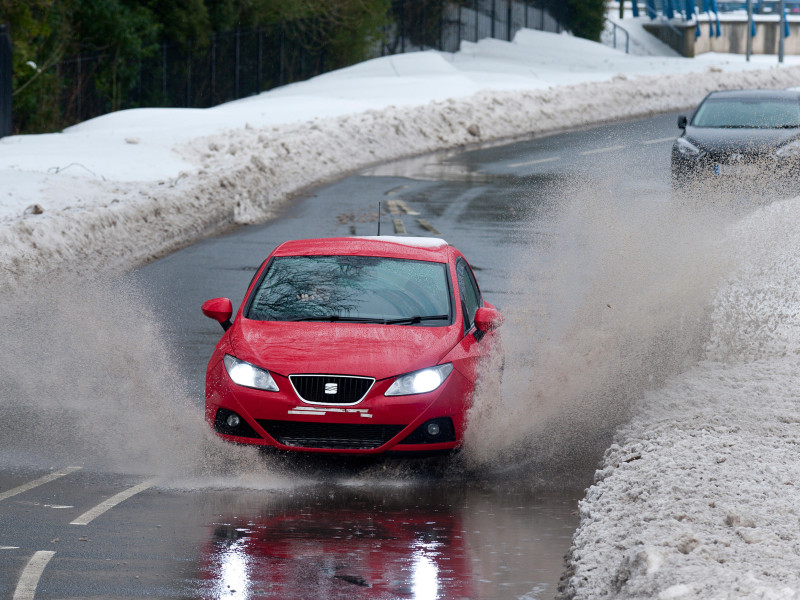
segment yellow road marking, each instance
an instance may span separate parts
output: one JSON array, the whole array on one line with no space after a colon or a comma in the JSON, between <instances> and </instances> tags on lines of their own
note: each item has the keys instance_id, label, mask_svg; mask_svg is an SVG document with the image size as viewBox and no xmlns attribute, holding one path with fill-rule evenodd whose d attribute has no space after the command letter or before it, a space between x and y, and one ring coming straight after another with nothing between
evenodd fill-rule
<instances>
[{"instance_id":1,"label":"yellow road marking","mask_svg":"<svg viewBox=\"0 0 800 600\"><path fill-rule=\"evenodd\" d=\"M436 235L441 235L441 233L432 225L425 219L417 219L417 221L423 228L432 233Z\"/></svg>"},{"instance_id":2,"label":"yellow road marking","mask_svg":"<svg viewBox=\"0 0 800 600\"><path fill-rule=\"evenodd\" d=\"M395 200L397 206L401 209L407 214L412 216L416 216L420 214L420 213L408 207L406 203L402 200Z\"/></svg>"}]
</instances>

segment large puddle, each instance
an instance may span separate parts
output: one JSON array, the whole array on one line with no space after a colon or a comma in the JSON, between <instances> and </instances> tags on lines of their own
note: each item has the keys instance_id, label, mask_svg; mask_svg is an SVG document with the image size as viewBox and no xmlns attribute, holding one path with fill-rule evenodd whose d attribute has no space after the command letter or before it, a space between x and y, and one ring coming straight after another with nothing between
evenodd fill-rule
<instances>
[{"instance_id":1,"label":"large puddle","mask_svg":"<svg viewBox=\"0 0 800 600\"><path fill-rule=\"evenodd\" d=\"M645 184L619 158L558 173L556 161L530 159L540 167L523 174L501 173L500 162L521 161L522 147L402 163L354 176L315 191L274 222L205 241L118 279L73 280L68 273L46 279L33 291L4 292L0 416L5 424L1 444L5 464L45 467L75 463L96 471L162 476L167 492L200 494L216 516L198 524L209 529L196 566L204 596L216 598L291 597L289 590L308 590L307 597L424 598L552 598L577 519L577 502L617 425L626 420L631 402L695 360L704 340L709 298L729 267L726 247L717 242L729 216L686 214L657 199L664 194L660 171ZM202 421L202 373L220 329L200 314L199 305L210 297L228 295L237 303L253 271L273 247L286 239L374 233L374 219L340 219L341 214L362 215L387 198L402 199L471 259L485 295L506 314L504 378L477 396L465 449L457 456L431 465L381 461L343 473L319 463L299 467L216 441ZM425 232L406 214L409 234Z\"/></svg>"}]
</instances>

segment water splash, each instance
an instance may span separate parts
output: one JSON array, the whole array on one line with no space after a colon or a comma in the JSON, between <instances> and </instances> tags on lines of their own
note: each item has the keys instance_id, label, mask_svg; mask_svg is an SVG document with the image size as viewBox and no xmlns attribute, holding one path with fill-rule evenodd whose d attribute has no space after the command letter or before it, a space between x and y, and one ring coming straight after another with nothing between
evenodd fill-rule
<instances>
[{"instance_id":1,"label":"water splash","mask_svg":"<svg viewBox=\"0 0 800 600\"><path fill-rule=\"evenodd\" d=\"M150 306L151 299L127 279L73 278L65 274L48 276L34 285L4 289L1 320L4 332L0 344L4 359L0 365L0 420L5 424L1 441L4 457L15 464L49 468L54 464L77 464L100 470L173 476L216 471L230 473L235 465L255 465L256 453L227 445L214 438L202 418L202 399L192 398L176 364Z\"/></svg>"},{"instance_id":2,"label":"water splash","mask_svg":"<svg viewBox=\"0 0 800 600\"><path fill-rule=\"evenodd\" d=\"M643 394L701 359L712 323L710 318L712 299L736 261L735 240L725 234L738 213L709 203L705 208L627 196L613 187L614 176L605 176L560 190L559 210L552 215L542 243L525 246L513 286L521 301L505 309L508 322L504 329L506 364L499 395L497 383L483 386L471 412L466 448L467 461L475 468L493 473L528 469L531 477L554 482L561 476L568 480L575 469L592 469L619 425L629 417L631 407Z\"/></svg>"}]
</instances>

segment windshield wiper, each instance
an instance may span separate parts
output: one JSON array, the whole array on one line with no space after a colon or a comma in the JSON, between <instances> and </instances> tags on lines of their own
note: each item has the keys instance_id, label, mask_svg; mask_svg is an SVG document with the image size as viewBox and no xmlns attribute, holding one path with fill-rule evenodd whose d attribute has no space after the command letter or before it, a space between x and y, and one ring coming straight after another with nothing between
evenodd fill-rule
<instances>
[{"instance_id":1,"label":"windshield wiper","mask_svg":"<svg viewBox=\"0 0 800 600\"><path fill-rule=\"evenodd\" d=\"M391 324L412 324L432 320L449 320L451 316L447 314L435 315L417 315L406 317L391 319L386 319L374 317L365 317L343 316L335 314L314 316L313 315L305 316L296 315L278 319L275 320L294 322L312 321L327 322L347 322L368 323Z\"/></svg>"},{"instance_id":2,"label":"windshield wiper","mask_svg":"<svg viewBox=\"0 0 800 600\"><path fill-rule=\"evenodd\" d=\"M379 318L361 317L342 316L335 314L330 315L314 316L291 316L281 320L294 322L309 321L348 322L379 323L384 324L387 320Z\"/></svg>"},{"instance_id":3,"label":"windshield wiper","mask_svg":"<svg viewBox=\"0 0 800 600\"><path fill-rule=\"evenodd\" d=\"M451 315L443 314L441 315L429 315L423 316L417 315L409 317L385 320L385 324L411 324L418 323L423 321L436 320L442 320L447 319L448 321Z\"/></svg>"}]
</instances>

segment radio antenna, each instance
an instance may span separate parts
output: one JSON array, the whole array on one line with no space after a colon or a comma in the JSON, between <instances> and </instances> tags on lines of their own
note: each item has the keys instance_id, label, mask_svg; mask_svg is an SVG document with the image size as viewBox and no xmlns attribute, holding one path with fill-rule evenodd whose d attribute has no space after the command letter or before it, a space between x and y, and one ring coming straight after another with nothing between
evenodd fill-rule
<instances>
[{"instance_id":1,"label":"radio antenna","mask_svg":"<svg viewBox=\"0 0 800 600\"><path fill-rule=\"evenodd\" d=\"M382 202L378 201L378 228L377 235L379 236L381 235L380 231L381 225L381 203Z\"/></svg>"}]
</instances>

